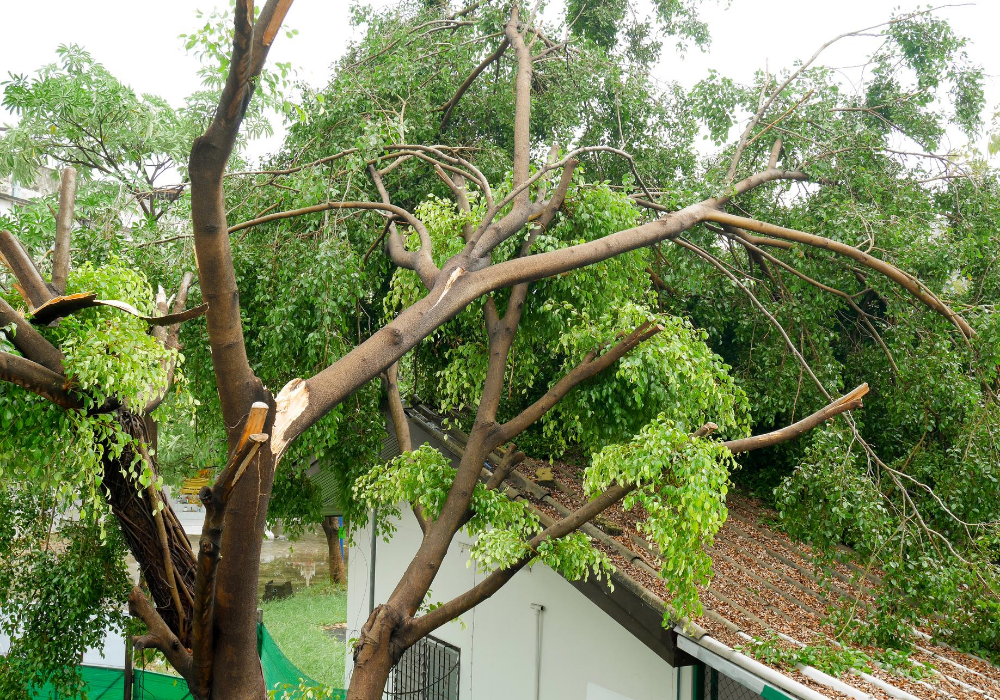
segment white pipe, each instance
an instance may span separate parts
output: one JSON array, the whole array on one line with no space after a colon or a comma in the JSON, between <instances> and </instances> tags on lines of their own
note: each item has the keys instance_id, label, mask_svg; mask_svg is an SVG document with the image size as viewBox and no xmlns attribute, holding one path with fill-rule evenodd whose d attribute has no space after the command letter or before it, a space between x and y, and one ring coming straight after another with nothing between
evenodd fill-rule
<instances>
[{"instance_id":1,"label":"white pipe","mask_svg":"<svg viewBox=\"0 0 1000 700\"><path fill-rule=\"evenodd\" d=\"M540 604L534 603L530 606L534 613L536 620L535 660L534 687L534 700L540 700L540 684L541 662L542 640L542 611L544 611L544 606Z\"/></svg>"}]
</instances>

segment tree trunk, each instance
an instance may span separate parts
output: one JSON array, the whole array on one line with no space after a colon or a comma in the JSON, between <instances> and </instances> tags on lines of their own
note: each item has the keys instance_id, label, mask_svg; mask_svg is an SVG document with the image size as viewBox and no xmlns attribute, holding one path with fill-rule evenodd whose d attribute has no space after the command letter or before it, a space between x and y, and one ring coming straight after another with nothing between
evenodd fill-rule
<instances>
[{"instance_id":1,"label":"tree trunk","mask_svg":"<svg viewBox=\"0 0 1000 700\"><path fill-rule=\"evenodd\" d=\"M328 546L328 551L329 571L331 584L336 585L341 585L346 583L346 578L344 564L339 539L339 529L336 516L326 516L322 522L322 526L325 534Z\"/></svg>"},{"instance_id":2,"label":"tree trunk","mask_svg":"<svg viewBox=\"0 0 1000 700\"><path fill-rule=\"evenodd\" d=\"M274 476L274 459L269 449L261 449L252 461L231 495L226 510L221 546L222 556L218 566L215 601L215 619L212 691L211 700L263 700L267 695L257 648L257 615L260 554L266 523L266 514Z\"/></svg>"},{"instance_id":3,"label":"tree trunk","mask_svg":"<svg viewBox=\"0 0 1000 700\"><path fill-rule=\"evenodd\" d=\"M380 700L392 669L405 650L396 637L403 620L402 614L392 606L387 604L376 607L360 632L360 643L355 646L354 667L348 689L347 700Z\"/></svg>"}]
</instances>

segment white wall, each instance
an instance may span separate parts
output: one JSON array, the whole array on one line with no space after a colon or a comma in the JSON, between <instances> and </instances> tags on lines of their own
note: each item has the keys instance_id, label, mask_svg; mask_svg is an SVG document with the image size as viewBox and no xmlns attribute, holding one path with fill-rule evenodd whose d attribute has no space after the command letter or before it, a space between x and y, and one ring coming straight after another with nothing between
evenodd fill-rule
<instances>
[{"instance_id":1,"label":"white wall","mask_svg":"<svg viewBox=\"0 0 1000 700\"><path fill-rule=\"evenodd\" d=\"M434 636L461 648L461 672L460 695L463 700L530 700L534 699L536 620L531 604L543 604L540 700L676 700L674 682L675 670L631 635L559 575L540 564L531 570L522 570L491 599L465 614L461 624L453 621L435 632ZM376 564L375 605L385 601L421 542L420 529L406 507L398 531L390 544L378 541ZM369 531L358 531L354 537L357 546L350 547L350 572L348 594L348 638L357 636L368 615ZM467 565L469 540L462 532L453 544L432 587L431 601L443 602L473 586L483 576ZM351 672L352 661L348 653L347 678Z\"/></svg>"}]
</instances>

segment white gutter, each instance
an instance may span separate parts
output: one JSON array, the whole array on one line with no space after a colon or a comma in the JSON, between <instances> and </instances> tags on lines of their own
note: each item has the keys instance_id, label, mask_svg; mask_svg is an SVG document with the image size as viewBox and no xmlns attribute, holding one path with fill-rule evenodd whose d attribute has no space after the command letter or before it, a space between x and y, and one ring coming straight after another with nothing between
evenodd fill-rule
<instances>
[{"instance_id":1,"label":"white gutter","mask_svg":"<svg viewBox=\"0 0 1000 700\"><path fill-rule=\"evenodd\" d=\"M826 696L770 668L731 648L707 634L696 640L684 633L683 628L676 626L678 647L684 651L769 700L782 700L790 697L802 700L828 700Z\"/></svg>"}]
</instances>

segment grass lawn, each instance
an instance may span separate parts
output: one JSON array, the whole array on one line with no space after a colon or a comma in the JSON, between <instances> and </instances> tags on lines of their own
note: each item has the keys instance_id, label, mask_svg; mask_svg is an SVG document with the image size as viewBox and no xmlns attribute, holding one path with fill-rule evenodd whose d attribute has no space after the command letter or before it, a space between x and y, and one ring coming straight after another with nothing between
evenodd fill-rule
<instances>
[{"instance_id":1,"label":"grass lawn","mask_svg":"<svg viewBox=\"0 0 1000 700\"><path fill-rule=\"evenodd\" d=\"M302 671L318 681L335 688L344 688L345 644L339 642L321 627L346 622L347 587L335 587L325 580L307 588L300 589L290 598L262 603L264 624L277 644L288 658Z\"/></svg>"}]
</instances>

